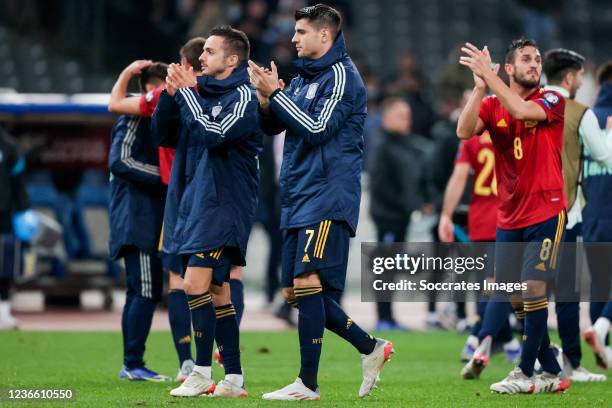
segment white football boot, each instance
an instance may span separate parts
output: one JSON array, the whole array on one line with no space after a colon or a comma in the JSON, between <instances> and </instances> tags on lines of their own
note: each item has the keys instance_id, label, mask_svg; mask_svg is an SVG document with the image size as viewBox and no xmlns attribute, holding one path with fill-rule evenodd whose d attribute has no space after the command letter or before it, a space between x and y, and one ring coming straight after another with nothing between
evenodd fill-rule
<instances>
[{"instance_id":1,"label":"white football boot","mask_svg":"<svg viewBox=\"0 0 612 408\"><path fill-rule=\"evenodd\" d=\"M196 397L204 395L208 395L214 392L216 385L213 379L193 370L182 384L178 387L171 390L169 395L177 397Z\"/></svg>"},{"instance_id":2,"label":"white football boot","mask_svg":"<svg viewBox=\"0 0 612 408\"><path fill-rule=\"evenodd\" d=\"M390 361L391 354L395 352L392 342L382 339L377 339L376 345L373 351L367 355L362 355L362 370L363 380L359 390L359 397L364 397L371 394L379 380L379 375L385 363Z\"/></svg>"},{"instance_id":3,"label":"white football boot","mask_svg":"<svg viewBox=\"0 0 612 408\"><path fill-rule=\"evenodd\" d=\"M494 392L505 394L530 393L534 393L536 389L535 378L526 376L519 367L515 367L508 375L505 379L490 386L490 390Z\"/></svg>"}]
</instances>

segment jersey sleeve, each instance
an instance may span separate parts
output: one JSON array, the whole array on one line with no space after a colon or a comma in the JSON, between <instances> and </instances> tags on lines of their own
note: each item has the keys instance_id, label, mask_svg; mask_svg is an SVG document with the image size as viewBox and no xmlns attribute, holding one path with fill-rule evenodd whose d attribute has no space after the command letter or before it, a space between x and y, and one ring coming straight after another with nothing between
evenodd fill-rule
<instances>
[{"instance_id":1,"label":"jersey sleeve","mask_svg":"<svg viewBox=\"0 0 612 408\"><path fill-rule=\"evenodd\" d=\"M141 115L147 117L151 117L156 107L160 97L161 93L164 89L164 87L159 87L145 94L140 96L140 105L139 103Z\"/></svg>"},{"instance_id":2,"label":"jersey sleeve","mask_svg":"<svg viewBox=\"0 0 612 408\"><path fill-rule=\"evenodd\" d=\"M493 105L494 97L488 96L482 100L479 113L479 118L483 121L484 125L484 130L489 130L491 121L491 117L493 109Z\"/></svg>"},{"instance_id":3,"label":"jersey sleeve","mask_svg":"<svg viewBox=\"0 0 612 408\"><path fill-rule=\"evenodd\" d=\"M546 114L548 123L551 123L555 121L562 121L564 117L565 100L561 95L554 91L545 91L538 97L532 100L536 103L543 108Z\"/></svg>"}]
</instances>

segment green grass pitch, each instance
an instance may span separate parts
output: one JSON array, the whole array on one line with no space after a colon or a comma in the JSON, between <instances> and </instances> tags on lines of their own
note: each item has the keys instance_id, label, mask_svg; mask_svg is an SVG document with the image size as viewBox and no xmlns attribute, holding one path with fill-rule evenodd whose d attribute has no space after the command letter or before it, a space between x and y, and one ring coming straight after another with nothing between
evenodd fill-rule
<instances>
[{"instance_id":1,"label":"green grass pitch","mask_svg":"<svg viewBox=\"0 0 612 408\"><path fill-rule=\"evenodd\" d=\"M276 389L296 379L299 364L297 332L248 332L242 334L241 345L249 398L238 400L215 400L210 398L178 399L168 396L173 383L128 382L117 377L121 362L121 334L116 332L0 332L0 388L34 388L73 389L76 402L34 404L42 406L122 407L243 406L291 406L308 404L320 406L411 407L437 406L442 407L513 407L524 406L595 407L612 406L612 387L609 383L573 384L566 394L506 396L491 394L488 388L491 382L501 379L513 367L500 355L495 356L479 381L464 381L459 378L461 363L457 360L465 337L456 334L439 332L387 333L383 336L394 342L397 352L383 371L380 387L372 397L361 400L357 395L361 379L360 357L354 349L331 333L326 333L319 379L322 396L321 402L265 402L260 399L262 393ZM152 369L174 376L177 370L176 357L169 332L154 332L150 335L146 357L147 363ZM594 369L593 357L586 345L583 349L586 368ZM223 369L214 366L213 370L216 380L222 379ZM14 406L6 402L0 402L2 406Z\"/></svg>"}]
</instances>

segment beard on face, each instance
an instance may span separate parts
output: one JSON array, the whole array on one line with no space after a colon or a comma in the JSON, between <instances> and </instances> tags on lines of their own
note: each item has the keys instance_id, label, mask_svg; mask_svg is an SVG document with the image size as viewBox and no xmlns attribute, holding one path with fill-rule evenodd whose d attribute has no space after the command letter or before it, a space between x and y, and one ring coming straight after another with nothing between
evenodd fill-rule
<instances>
[{"instance_id":1,"label":"beard on face","mask_svg":"<svg viewBox=\"0 0 612 408\"><path fill-rule=\"evenodd\" d=\"M524 76L517 73L515 73L513 77L513 80L518 84L524 88L531 89L529 88L534 88L538 87L540 82L540 78L538 77L537 79L531 80L533 79L528 79Z\"/></svg>"}]
</instances>

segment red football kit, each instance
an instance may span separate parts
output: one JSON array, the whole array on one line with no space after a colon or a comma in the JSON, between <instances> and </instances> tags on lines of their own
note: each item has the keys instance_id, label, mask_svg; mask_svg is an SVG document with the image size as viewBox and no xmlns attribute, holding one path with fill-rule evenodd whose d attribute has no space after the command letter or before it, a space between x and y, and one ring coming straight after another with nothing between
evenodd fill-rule
<instances>
[{"instance_id":1,"label":"red football kit","mask_svg":"<svg viewBox=\"0 0 612 408\"><path fill-rule=\"evenodd\" d=\"M170 178L170 171L172 166L172 162L174 157L175 149L163 147L158 147L158 152L160 172L161 179L164 184L168 185ZM142 116L151 117L157 105L161 93L165 88L165 86L161 86L140 97L140 109Z\"/></svg>"},{"instance_id":2,"label":"red football kit","mask_svg":"<svg viewBox=\"0 0 612 408\"><path fill-rule=\"evenodd\" d=\"M468 214L468 234L471 241L495 241L498 206L497 187L495 173L495 157L492 142L488 131L484 131L481 136L475 136L470 139L461 141L455 163L467 163L475 173Z\"/></svg>"},{"instance_id":3,"label":"red football kit","mask_svg":"<svg viewBox=\"0 0 612 408\"><path fill-rule=\"evenodd\" d=\"M564 98L554 91L537 89L524 99L535 102L545 110L547 119L541 122L533 121L521 121L512 117L495 96L486 97L481 103L479 117L484 123L484 129L490 133L495 152L495 172L498 180L499 208L497 224L502 229L519 229L540 223L560 213L566 207L562 169L563 125L564 127Z\"/></svg>"}]
</instances>

